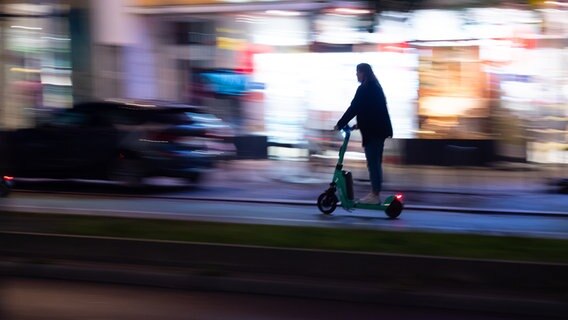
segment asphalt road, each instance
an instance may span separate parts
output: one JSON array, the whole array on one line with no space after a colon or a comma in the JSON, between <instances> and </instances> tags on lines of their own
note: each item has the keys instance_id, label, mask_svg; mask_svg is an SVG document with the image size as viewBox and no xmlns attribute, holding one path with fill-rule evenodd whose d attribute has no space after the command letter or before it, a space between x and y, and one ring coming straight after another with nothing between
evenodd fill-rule
<instances>
[{"instance_id":1,"label":"asphalt road","mask_svg":"<svg viewBox=\"0 0 568 320\"><path fill-rule=\"evenodd\" d=\"M322 215L315 205L293 205L250 203L237 203L156 198L145 196L119 197L104 195L86 195L13 193L9 198L0 199L0 209L17 211L137 217L170 218L175 219L209 221L308 226L319 226L349 228L351 227L396 230L471 233L503 235L515 235L543 237L568 238L568 217L505 215L496 213L474 214L439 211L427 211L405 210L397 220L389 220L382 211L359 210L348 212L338 208L332 216Z\"/></svg>"},{"instance_id":2,"label":"asphalt road","mask_svg":"<svg viewBox=\"0 0 568 320\"><path fill-rule=\"evenodd\" d=\"M414 308L334 301L302 299L272 296L170 290L153 288L48 280L10 278L4 280L0 289L1 300L0 318L8 320L71 320L82 319L86 320L111 319L131 320L152 319L166 320L173 319L231 319L235 320L306 319L314 320L321 319L401 319L448 320L452 319L471 320L485 319L489 320L530 319L497 314L480 313L447 309Z\"/></svg>"}]
</instances>

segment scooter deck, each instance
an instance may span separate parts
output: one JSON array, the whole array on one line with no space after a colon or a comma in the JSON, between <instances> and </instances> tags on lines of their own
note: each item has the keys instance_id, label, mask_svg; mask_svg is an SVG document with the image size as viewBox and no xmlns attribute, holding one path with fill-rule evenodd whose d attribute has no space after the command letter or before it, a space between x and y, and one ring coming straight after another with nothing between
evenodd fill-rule
<instances>
[{"instance_id":1,"label":"scooter deck","mask_svg":"<svg viewBox=\"0 0 568 320\"><path fill-rule=\"evenodd\" d=\"M377 210L381 210L383 211L387 209L394 200L394 196L389 196L382 202L377 204L365 203L359 203L356 201L351 201L347 207L350 209L362 209Z\"/></svg>"},{"instance_id":2,"label":"scooter deck","mask_svg":"<svg viewBox=\"0 0 568 320\"><path fill-rule=\"evenodd\" d=\"M353 208L361 209L380 210L385 210L388 208L388 204L381 203L379 204L359 203L354 203Z\"/></svg>"}]
</instances>

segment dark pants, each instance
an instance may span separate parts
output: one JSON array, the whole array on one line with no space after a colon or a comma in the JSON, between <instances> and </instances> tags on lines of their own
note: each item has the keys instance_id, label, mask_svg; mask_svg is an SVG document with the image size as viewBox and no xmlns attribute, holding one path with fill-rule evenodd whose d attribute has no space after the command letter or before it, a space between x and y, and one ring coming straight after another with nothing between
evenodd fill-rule
<instances>
[{"instance_id":1,"label":"dark pants","mask_svg":"<svg viewBox=\"0 0 568 320\"><path fill-rule=\"evenodd\" d=\"M378 140L366 141L364 148L370 178L373 192L377 193L381 192L382 188L382 161L384 145L384 139L380 139Z\"/></svg>"}]
</instances>

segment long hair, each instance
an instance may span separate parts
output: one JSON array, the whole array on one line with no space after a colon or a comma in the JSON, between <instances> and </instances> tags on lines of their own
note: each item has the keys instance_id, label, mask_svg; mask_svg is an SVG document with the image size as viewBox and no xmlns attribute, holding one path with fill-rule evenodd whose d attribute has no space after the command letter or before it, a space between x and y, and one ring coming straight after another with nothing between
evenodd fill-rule
<instances>
[{"instance_id":1,"label":"long hair","mask_svg":"<svg viewBox=\"0 0 568 320\"><path fill-rule=\"evenodd\" d=\"M367 63L359 63L356 68L358 72L360 72L364 75L364 79L363 84L370 83L374 83L378 84L379 83L373 71L371 66Z\"/></svg>"}]
</instances>

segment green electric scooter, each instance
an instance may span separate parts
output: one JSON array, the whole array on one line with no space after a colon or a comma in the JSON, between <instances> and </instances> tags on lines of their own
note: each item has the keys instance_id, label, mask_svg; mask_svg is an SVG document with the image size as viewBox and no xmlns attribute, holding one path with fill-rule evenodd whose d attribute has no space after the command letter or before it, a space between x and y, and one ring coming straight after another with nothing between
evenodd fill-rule
<instances>
[{"instance_id":1,"label":"green electric scooter","mask_svg":"<svg viewBox=\"0 0 568 320\"><path fill-rule=\"evenodd\" d=\"M339 202L342 207L349 212L355 209L364 209L384 211L389 218L393 219L398 217L401 213L404 207L402 194L389 195L382 203L375 204L359 203L354 199L353 184L353 180L351 172L343 170L343 163L345 154L352 130L357 128L347 126L341 130L344 132L344 140L339 152L339 156L330 187L318 197L317 204L320 211L325 214L331 214L336 208Z\"/></svg>"}]
</instances>

